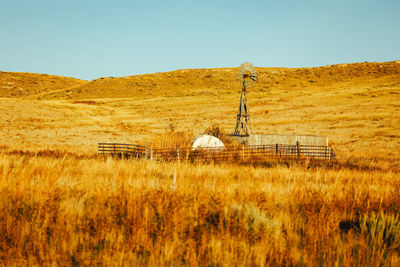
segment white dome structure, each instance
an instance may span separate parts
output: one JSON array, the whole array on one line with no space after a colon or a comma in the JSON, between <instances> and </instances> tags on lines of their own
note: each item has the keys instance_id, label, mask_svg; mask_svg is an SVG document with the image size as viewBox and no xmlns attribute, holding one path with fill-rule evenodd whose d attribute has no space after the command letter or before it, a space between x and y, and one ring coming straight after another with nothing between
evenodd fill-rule
<instances>
[{"instance_id":1,"label":"white dome structure","mask_svg":"<svg viewBox=\"0 0 400 267\"><path fill-rule=\"evenodd\" d=\"M216 137L205 134L201 136L197 138L196 138L192 146L192 150L203 149L212 149L221 150L225 149L225 147L222 141Z\"/></svg>"}]
</instances>

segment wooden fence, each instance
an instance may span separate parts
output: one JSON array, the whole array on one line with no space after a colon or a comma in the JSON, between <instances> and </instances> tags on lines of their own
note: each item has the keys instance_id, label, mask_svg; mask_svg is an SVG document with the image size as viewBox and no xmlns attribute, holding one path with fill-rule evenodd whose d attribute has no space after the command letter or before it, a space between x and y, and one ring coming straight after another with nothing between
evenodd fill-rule
<instances>
[{"instance_id":1,"label":"wooden fence","mask_svg":"<svg viewBox=\"0 0 400 267\"><path fill-rule=\"evenodd\" d=\"M178 160L201 161L223 161L227 162L236 161L261 161L270 158L290 158L294 159L301 158L310 158L330 160L336 159L336 155L334 149L329 146L323 146L301 145L285 145L281 144L250 146L228 146L224 148L218 147L210 147L194 150L191 148L179 148L165 149L153 148L149 142L145 146L139 145L116 143L98 143L98 153L101 154L129 158L141 158L153 160L160 160L169 161Z\"/></svg>"}]
</instances>

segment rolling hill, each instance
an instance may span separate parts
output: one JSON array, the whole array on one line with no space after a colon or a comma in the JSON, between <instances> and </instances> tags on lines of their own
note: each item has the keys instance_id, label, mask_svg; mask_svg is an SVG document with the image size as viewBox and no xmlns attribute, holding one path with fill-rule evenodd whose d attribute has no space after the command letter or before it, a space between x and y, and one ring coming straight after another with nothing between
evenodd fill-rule
<instances>
[{"instance_id":1,"label":"rolling hill","mask_svg":"<svg viewBox=\"0 0 400 267\"><path fill-rule=\"evenodd\" d=\"M182 131L195 136L202 133L212 124L218 125L229 134L233 131L240 95L240 85L236 79L237 67L216 69L192 69L116 78L110 77L88 81L48 75L21 73L0 73L1 96L0 101L0 126L3 130L0 134L0 138L15 146L38 145L70 145L92 150L96 149L97 142L120 142L139 143L163 135L168 130ZM257 133L299 134L324 135L330 137L330 143L342 151L369 151L372 146L388 153L395 153L400 146L400 60L391 62L343 64L311 68L259 68L259 82L249 90L248 100L253 131Z\"/></svg>"},{"instance_id":2,"label":"rolling hill","mask_svg":"<svg viewBox=\"0 0 400 267\"><path fill-rule=\"evenodd\" d=\"M4 72L0 71L0 97L23 97L41 94L72 87L81 85L87 82L86 81L73 78L52 75L44 74L27 73L19 72Z\"/></svg>"},{"instance_id":3,"label":"rolling hill","mask_svg":"<svg viewBox=\"0 0 400 267\"><path fill-rule=\"evenodd\" d=\"M53 92L47 92L41 96L46 99L61 98L83 99L96 98L118 98L129 97L140 98L174 96L186 96L222 94L229 94L234 93L239 89L236 77L237 68L221 68L219 69L197 69L179 70L170 72L140 75L116 78L112 77L102 78L86 83L82 83L75 87ZM288 89L295 90L313 87L318 88L350 83L360 86L370 84L384 84L389 87L400 85L400 61L396 62L343 64L311 68L256 68L259 72L259 82L256 90L266 92L272 89Z\"/></svg>"},{"instance_id":4,"label":"rolling hill","mask_svg":"<svg viewBox=\"0 0 400 267\"><path fill-rule=\"evenodd\" d=\"M122 77L104 77L91 81L87 81L71 78L44 74L5 72L0 72L0 97L29 97L39 99L72 99L109 98L120 98L129 97L140 98L174 96L193 96L197 95L230 94L238 90L236 75L237 68L221 68L217 69L187 69L168 72ZM361 63L330 65L321 67L307 68L266 68L258 67L259 75L259 80L256 91L266 92L272 89L288 89L295 90L318 87L319 88L342 85L349 83L358 86L373 84L379 84L389 88L399 86L400 82L400 61L379 63Z\"/></svg>"}]
</instances>

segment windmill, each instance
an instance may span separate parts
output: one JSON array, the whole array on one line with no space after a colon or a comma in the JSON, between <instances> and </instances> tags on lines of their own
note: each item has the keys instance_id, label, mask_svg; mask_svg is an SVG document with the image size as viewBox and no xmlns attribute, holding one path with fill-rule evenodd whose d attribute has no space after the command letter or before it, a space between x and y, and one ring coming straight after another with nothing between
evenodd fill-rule
<instances>
[{"instance_id":1,"label":"windmill","mask_svg":"<svg viewBox=\"0 0 400 267\"><path fill-rule=\"evenodd\" d=\"M241 97L235 130L233 136L247 136L252 133L250 121L250 117L247 104L246 94L247 92L246 88L250 87L253 83L257 82L258 78L258 74L254 66L250 62L246 62L240 65L238 74L238 78L242 85Z\"/></svg>"}]
</instances>

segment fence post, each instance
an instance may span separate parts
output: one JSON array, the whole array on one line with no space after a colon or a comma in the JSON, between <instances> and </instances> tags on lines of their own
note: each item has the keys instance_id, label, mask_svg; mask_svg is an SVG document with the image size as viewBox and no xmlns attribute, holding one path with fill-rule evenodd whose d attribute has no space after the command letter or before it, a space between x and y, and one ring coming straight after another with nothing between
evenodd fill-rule
<instances>
[{"instance_id":1,"label":"fence post","mask_svg":"<svg viewBox=\"0 0 400 267\"><path fill-rule=\"evenodd\" d=\"M148 144L146 141L145 146L145 159L149 158L148 157Z\"/></svg>"},{"instance_id":2,"label":"fence post","mask_svg":"<svg viewBox=\"0 0 400 267\"><path fill-rule=\"evenodd\" d=\"M300 148L300 144L299 141L296 142L297 146L297 155L299 159L301 154Z\"/></svg>"},{"instance_id":3,"label":"fence post","mask_svg":"<svg viewBox=\"0 0 400 267\"><path fill-rule=\"evenodd\" d=\"M180 160L179 148L177 146L177 157L178 163Z\"/></svg>"},{"instance_id":4,"label":"fence post","mask_svg":"<svg viewBox=\"0 0 400 267\"><path fill-rule=\"evenodd\" d=\"M276 143L276 145L275 149L276 155L278 155L279 149L278 143Z\"/></svg>"},{"instance_id":5,"label":"fence post","mask_svg":"<svg viewBox=\"0 0 400 267\"><path fill-rule=\"evenodd\" d=\"M150 160L154 159L153 158L153 152L152 145L150 142Z\"/></svg>"}]
</instances>

